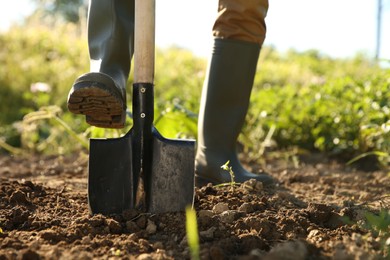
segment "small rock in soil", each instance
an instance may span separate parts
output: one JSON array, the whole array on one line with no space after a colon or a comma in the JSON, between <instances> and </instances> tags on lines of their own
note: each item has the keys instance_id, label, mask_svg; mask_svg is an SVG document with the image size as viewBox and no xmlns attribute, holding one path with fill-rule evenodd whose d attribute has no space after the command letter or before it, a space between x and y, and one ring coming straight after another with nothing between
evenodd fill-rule
<instances>
[{"instance_id":1,"label":"small rock in soil","mask_svg":"<svg viewBox=\"0 0 390 260\"><path fill-rule=\"evenodd\" d=\"M30 203L27 198L26 194L23 192L19 190L13 192L9 199L10 203L21 204L29 205Z\"/></svg>"},{"instance_id":2,"label":"small rock in soil","mask_svg":"<svg viewBox=\"0 0 390 260\"><path fill-rule=\"evenodd\" d=\"M329 219L331 215L332 208L329 206L324 204L320 204L310 203L307 210L308 211L310 220L317 224L321 224L329 220Z\"/></svg>"},{"instance_id":3,"label":"small rock in soil","mask_svg":"<svg viewBox=\"0 0 390 260\"><path fill-rule=\"evenodd\" d=\"M22 250L20 253L20 259L25 260L39 260L41 259L40 255L36 252L30 249L25 249L27 250Z\"/></svg>"},{"instance_id":4,"label":"small rock in soil","mask_svg":"<svg viewBox=\"0 0 390 260\"><path fill-rule=\"evenodd\" d=\"M81 243L86 245L90 243L91 243L92 240L91 239L89 236L86 236L82 238Z\"/></svg>"},{"instance_id":5,"label":"small rock in soil","mask_svg":"<svg viewBox=\"0 0 390 260\"><path fill-rule=\"evenodd\" d=\"M200 210L198 214L199 218L203 218L207 217L211 218L214 214L213 211L209 210Z\"/></svg>"},{"instance_id":6,"label":"small rock in soil","mask_svg":"<svg viewBox=\"0 0 390 260\"><path fill-rule=\"evenodd\" d=\"M222 212L220 215L220 220L224 223L226 223L230 224L237 219L238 219L241 214L241 212L234 210L229 210Z\"/></svg>"},{"instance_id":7,"label":"small rock in soil","mask_svg":"<svg viewBox=\"0 0 390 260\"><path fill-rule=\"evenodd\" d=\"M284 260L288 259L301 260L305 260L307 257L308 251L305 244L303 242L299 241L295 241L293 242L287 242L279 244L273 248L271 250L265 257L264 259L267 260Z\"/></svg>"},{"instance_id":8,"label":"small rock in soil","mask_svg":"<svg viewBox=\"0 0 390 260\"><path fill-rule=\"evenodd\" d=\"M144 229L146 228L147 220L146 216L144 215L139 216L136 220L136 224L137 224L139 228Z\"/></svg>"},{"instance_id":9,"label":"small rock in soil","mask_svg":"<svg viewBox=\"0 0 390 260\"><path fill-rule=\"evenodd\" d=\"M242 253L247 254L256 249L264 249L268 248L268 246L266 242L263 239L256 235L248 234L244 234L240 236L239 236L241 243L240 247L242 251Z\"/></svg>"},{"instance_id":10,"label":"small rock in soil","mask_svg":"<svg viewBox=\"0 0 390 260\"><path fill-rule=\"evenodd\" d=\"M229 210L228 204L226 203L219 203L217 204L213 207L212 211L217 214L220 214L225 211Z\"/></svg>"},{"instance_id":11,"label":"small rock in soil","mask_svg":"<svg viewBox=\"0 0 390 260\"><path fill-rule=\"evenodd\" d=\"M103 226L105 222L105 218L104 216L100 214L95 214L97 215L93 215L89 220L89 222L92 227L96 227Z\"/></svg>"},{"instance_id":12,"label":"small rock in soil","mask_svg":"<svg viewBox=\"0 0 390 260\"><path fill-rule=\"evenodd\" d=\"M218 229L215 227L210 227L212 228L207 229L209 230L203 231L198 232L200 233L200 237L207 240L208 239L213 239L214 237L214 232Z\"/></svg>"},{"instance_id":13,"label":"small rock in soil","mask_svg":"<svg viewBox=\"0 0 390 260\"><path fill-rule=\"evenodd\" d=\"M107 224L110 230L110 232L115 233L113 234L118 234L122 232L122 228L121 224L117 221L113 219L107 219Z\"/></svg>"},{"instance_id":14,"label":"small rock in soil","mask_svg":"<svg viewBox=\"0 0 390 260\"><path fill-rule=\"evenodd\" d=\"M154 234L155 234L157 230L157 226L156 225L153 221L149 220L147 222L146 231L149 235Z\"/></svg>"},{"instance_id":15,"label":"small rock in soil","mask_svg":"<svg viewBox=\"0 0 390 260\"><path fill-rule=\"evenodd\" d=\"M250 180L244 182L241 186L241 187L245 192L246 193L254 192L258 192L263 190L263 183L254 179L250 179Z\"/></svg>"},{"instance_id":16,"label":"small rock in soil","mask_svg":"<svg viewBox=\"0 0 390 260\"><path fill-rule=\"evenodd\" d=\"M25 223L28 219L30 215L30 212L23 206L19 206L19 205L12 208L12 214L11 219L13 226L18 226Z\"/></svg>"},{"instance_id":17,"label":"small rock in soil","mask_svg":"<svg viewBox=\"0 0 390 260\"><path fill-rule=\"evenodd\" d=\"M63 240L63 236L57 232L53 230L46 230L41 233L41 238L45 240L49 241L53 243L56 243L62 240Z\"/></svg>"},{"instance_id":18,"label":"small rock in soil","mask_svg":"<svg viewBox=\"0 0 390 260\"><path fill-rule=\"evenodd\" d=\"M246 202L242 204L238 209L238 210L243 212L247 214L254 212L254 208L252 204Z\"/></svg>"},{"instance_id":19,"label":"small rock in soil","mask_svg":"<svg viewBox=\"0 0 390 260\"><path fill-rule=\"evenodd\" d=\"M132 221L127 221L126 224L126 230L130 233L134 233L139 231L140 229L136 223Z\"/></svg>"}]
</instances>

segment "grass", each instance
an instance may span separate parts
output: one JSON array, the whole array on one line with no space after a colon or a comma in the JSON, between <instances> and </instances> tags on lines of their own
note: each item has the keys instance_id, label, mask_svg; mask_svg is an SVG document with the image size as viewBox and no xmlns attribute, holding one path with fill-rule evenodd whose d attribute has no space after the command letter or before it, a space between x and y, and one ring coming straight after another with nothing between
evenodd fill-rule
<instances>
[{"instance_id":1,"label":"grass","mask_svg":"<svg viewBox=\"0 0 390 260\"><path fill-rule=\"evenodd\" d=\"M365 212L366 221L363 227L370 231L374 236L378 238L380 242L383 255L386 259L390 259L390 210L382 208L377 215L370 212Z\"/></svg>"},{"instance_id":2,"label":"grass","mask_svg":"<svg viewBox=\"0 0 390 260\"><path fill-rule=\"evenodd\" d=\"M233 170L231 166L229 166L230 161L228 160L225 164L221 166L221 170L222 169L228 172L230 176L231 181L229 182L231 183L228 183L231 187L232 192L234 190L234 186L238 183L235 182L235 175Z\"/></svg>"},{"instance_id":3,"label":"grass","mask_svg":"<svg viewBox=\"0 0 390 260\"><path fill-rule=\"evenodd\" d=\"M187 241L190 249L191 255L191 259L194 260L198 260L200 259L199 250L200 246L199 245L199 239L197 223L196 212L193 208L189 206L189 207L186 208L186 229Z\"/></svg>"}]
</instances>

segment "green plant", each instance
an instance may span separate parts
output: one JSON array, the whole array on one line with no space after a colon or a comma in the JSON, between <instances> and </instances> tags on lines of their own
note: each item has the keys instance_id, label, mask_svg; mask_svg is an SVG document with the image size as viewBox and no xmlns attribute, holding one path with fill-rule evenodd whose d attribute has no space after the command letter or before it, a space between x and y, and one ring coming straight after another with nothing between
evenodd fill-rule
<instances>
[{"instance_id":1,"label":"green plant","mask_svg":"<svg viewBox=\"0 0 390 260\"><path fill-rule=\"evenodd\" d=\"M191 259L194 260L198 260L200 259L199 250L199 240L197 223L196 212L190 205L186 209L186 231L187 241L190 249L191 255Z\"/></svg>"},{"instance_id":2,"label":"green plant","mask_svg":"<svg viewBox=\"0 0 390 260\"><path fill-rule=\"evenodd\" d=\"M61 154L65 152L64 149L70 148L69 143L78 144L82 146L83 148L88 149L89 145L86 137L81 134L77 134L60 116L63 110L56 106L50 106L48 107L42 107L40 110L28 113L23 119L21 123L21 140L23 148L32 152L57 152Z\"/></svg>"},{"instance_id":3,"label":"green plant","mask_svg":"<svg viewBox=\"0 0 390 260\"><path fill-rule=\"evenodd\" d=\"M370 212L366 212L365 217L366 217L365 228L371 231L375 236L379 238L382 246L383 253L385 258L390 258L390 210L388 209L381 209L378 215Z\"/></svg>"},{"instance_id":4,"label":"green plant","mask_svg":"<svg viewBox=\"0 0 390 260\"><path fill-rule=\"evenodd\" d=\"M230 185L232 190L234 190L234 186L239 183L236 183L235 181L235 177L234 172L231 166L229 166L230 161L228 160L225 164L221 166L221 170L222 169L228 172L230 176L231 181L229 181L231 182L227 184ZM219 185L224 185L222 184L221 184ZM219 186L218 184L217 186Z\"/></svg>"},{"instance_id":5,"label":"green plant","mask_svg":"<svg viewBox=\"0 0 390 260\"><path fill-rule=\"evenodd\" d=\"M359 155L353 158L347 162L347 165L353 164L361 159L371 155L373 155L375 156L381 161L385 160L388 163L390 160L390 154L388 153L377 151L373 151L371 152L367 152ZM382 159L383 158L385 159Z\"/></svg>"},{"instance_id":6,"label":"green plant","mask_svg":"<svg viewBox=\"0 0 390 260\"><path fill-rule=\"evenodd\" d=\"M275 128L272 138L274 143L273 148L286 148L294 146L311 151L315 150L338 156L349 160L363 153L378 151L381 155L390 153L390 134L389 127L390 111L387 101L390 97L388 90L390 70L381 68L361 57L350 60L339 60L326 58L310 53L306 54L289 53L283 57L271 50L271 54L265 50L264 55L271 57L261 59L253 93L250 107L243 133L245 138L239 138L252 158L261 158L263 150L256 146L266 133ZM383 166L387 166L389 162L389 157L379 156L379 160ZM284 67L291 77L279 72L280 66ZM283 60L287 57L291 57L291 66L287 65ZM253 131L257 132L256 136L251 136Z\"/></svg>"}]
</instances>

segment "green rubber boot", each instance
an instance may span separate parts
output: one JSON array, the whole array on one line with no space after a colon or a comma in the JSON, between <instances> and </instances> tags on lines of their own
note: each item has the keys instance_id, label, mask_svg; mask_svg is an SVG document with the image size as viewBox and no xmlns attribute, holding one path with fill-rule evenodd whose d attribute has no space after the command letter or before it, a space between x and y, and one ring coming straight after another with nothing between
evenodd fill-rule
<instances>
[{"instance_id":1,"label":"green rubber boot","mask_svg":"<svg viewBox=\"0 0 390 260\"><path fill-rule=\"evenodd\" d=\"M230 182L231 180L229 173L221 168L229 159L231 167L235 175L235 182L241 183L252 178L262 182L265 185L269 185L274 182L273 178L263 173L259 174L252 173L245 170L238 159L236 149L237 139L241 131L249 105L250 97L260 50L260 46L255 43L233 40L216 38L214 42L214 47L205 82L202 93L198 124L198 133L197 148L195 164L195 174L196 184L198 187L209 183L217 184Z\"/></svg>"},{"instance_id":2,"label":"green rubber boot","mask_svg":"<svg viewBox=\"0 0 390 260\"><path fill-rule=\"evenodd\" d=\"M89 5L88 24L88 43L91 66L90 72L80 76L74 83L68 97L68 109L73 113L86 115L87 124L107 128L123 128L126 116L126 85L129 75L131 58L133 54L134 24L134 0L91 0Z\"/></svg>"}]
</instances>

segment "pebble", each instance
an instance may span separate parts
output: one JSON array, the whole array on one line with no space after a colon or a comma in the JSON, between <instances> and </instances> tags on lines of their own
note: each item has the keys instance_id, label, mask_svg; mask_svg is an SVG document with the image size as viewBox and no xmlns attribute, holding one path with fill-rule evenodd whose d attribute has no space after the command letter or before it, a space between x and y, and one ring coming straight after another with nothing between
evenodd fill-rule
<instances>
[{"instance_id":1,"label":"pebble","mask_svg":"<svg viewBox=\"0 0 390 260\"><path fill-rule=\"evenodd\" d=\"M251 213L254 212L254 208L252 204L246 202L242 204L238 209L240 211L249 214L247 213Z\"/></svg>"},{"instance_id":2,"label":"pebble","mask_svg":"<svg viewBox=\"0 0 390 260\"><path fill-rule=\"evenodd\" d=\"M140 217L136 219L136 223L141 229L145 229L147 224L147 219L145 215L141 215Z\"/></svg>"},{"instance_id":3,"label":"pebble","mask_svg":"<svg viewBox=\"0 0 390 260\"><path fill-rule=\"evenodd\" d=\"M107 225L109 228L110 232L115 233L121 233L122 229L122 228L119 222L113 219L107 219Z\"/></svg>"},{"instance_id":4,"label":"pebble","mask_svg":"<svg viewBox=\"0 0 390 260\"><path fill-rule=\"evenodd\" d=\"M321 230L316 229L312 229L309 233L307 237L309 239L313 239L315 237L319 236L321 232L319 231Z\"/></svg>"},{"instance_id":5,"label":"pebble","mask_svg":"<svg viewBox=\"0 0 390 260\"><path fill-rule=\"evenodd\" d=\"M229 210L222 212L220 215L221 222L228 223L228 224L233 223L234 220L238 218L237 217L239 214L239 212L234 210Z\"/></svg>"},{"instance_id":6,"label":"pebble","mask_svg":"<svg viewBox=\"0 0 390 260\"><path fill-rule=\"evenodd\" d=\"M162 242L160 241L158 241L153 244L153 249L156 250L160 250L164 249L164 246Z\"/></svg>"},{"instance_id":7,"label":"pebble","mask_svg":"<svg viewBox=\"0 0 390 260\"><path fill-rule=\"evenodd\" d=\"M26 259L33 260L37 259L37 260L41 259L41 256L36 252L32 250L28 249L24 250L23 249L20 253L19 258L23 260Z\"/></svg>"},{"instance_id":8,"label":"pebble","mask_svg":"<svg viewBox=\"0 0 390 260\"><path fill-rule=\"evenodd\" d=\"M105 218L104 216L100 214L97 214L93 216L88 220L90 224L92 227L96 227L103 226L104 224Z\"/></svg>"},{"instance_id":9,"label":"pebble","mask_svg":"<svg viewBox=\"0 0 390 260\"><path fill-rule=\"evenodd\" d=\"M136 223L132 221L127 221L126 224L126 228L128 232L133 233L137 232L140 229Z\"/></svg>"},{"instance_id":10,"label":"pebble","mask_svg":"<svg viewBox=\"0 0 390 260\"><path fill-rule=\"evenodd\" d=\"M214 214L213 211L209 210L200 210L198 214L199 218L202 218L211 217L209 218L213 217Z\"/></svg>"},{"instance_id":11,"label":"pebble","mask_svg":"<svg viewBox=\"0 0 390 260\"><path fill-rule=\"evenodd\" d=\"M14 192L13 192L9 199L9 200L11 203L24 204L29 204L29 201L28 201L25 193L19 190L18 190Z\"/></svg>"},{"instance_id":12,"label":"pebble","mask_svg":"<svg viewBox=\"0 0 390 260\"><path fill-rule=\"evenodd\" d=\"M150 254L144 253L140 255L135 259L140 260L153 260L153 256Z\"/></svg>"},{"instance_id":13,"label":"pebble","mask_svg":"<svg viewBox=\"0 0 390 260\"><path fill-rule=\"evenodd\" d=\"M157 230L157 226L156 225L153 221L149 220L147 222L146 231L149 235L154 234L155 234Z\"/></svg>"},{"instance_id":14,"label":"pebble","mask_svg":"<svg viewBox=\"0 0 390 260\"><path fill-rule=\"evenodd\" d=\"M205 231L201 231L199 232L200 234L201 238L209 239L213 239L214 237L214 233L217 229L216 227L213 227L209 228L209 229Z\"/></svg>"},{"instance_id":15,"label":"pebble","mask_svg":"<svg viewBox=\"0 0 390 260\"><path fill-rule=\"evenodd\" d=\"M292 242L287 242L276 245L275 247L271 249L269 253L263 259L267 260L286 259L302 260L306 259L308 255L308 251L305 244L303 242L299 241L296 241Z\"/></svg>"},{"instance_id":16,"label":"pebble","mask_svg":"<svg viewBox=\"0 0 390 260\"><path fill-rule=\"evenodd\" d=\"M81 243L85 245L92 243L91 242L91 238L88 236L86 236L82 238Z\"/></svg>"},{"instance_id":17,"label":"pebble","mask_svg":"<svg viewBox=\"0 0 390 260\"><path fill-rule=\"evenodd\" d=\"M254 179L250 179L250 180L244 182L241 186L244 190L244 191L249 192L254 192L252 191L258 192L263 190L263 183Z\"/></svg>"},{"instance_id":18,"label":"pebble","mask_svg":"<svg viewBox=\"0 0 390 260\"><path fill-rule=\"evenodd\" d=\"M226 211L229 210L228 205L227 203L219 203L217 204L213 207L212 211L217 214L221 214L221 213Z\"/></svg>"}]
</instances>

